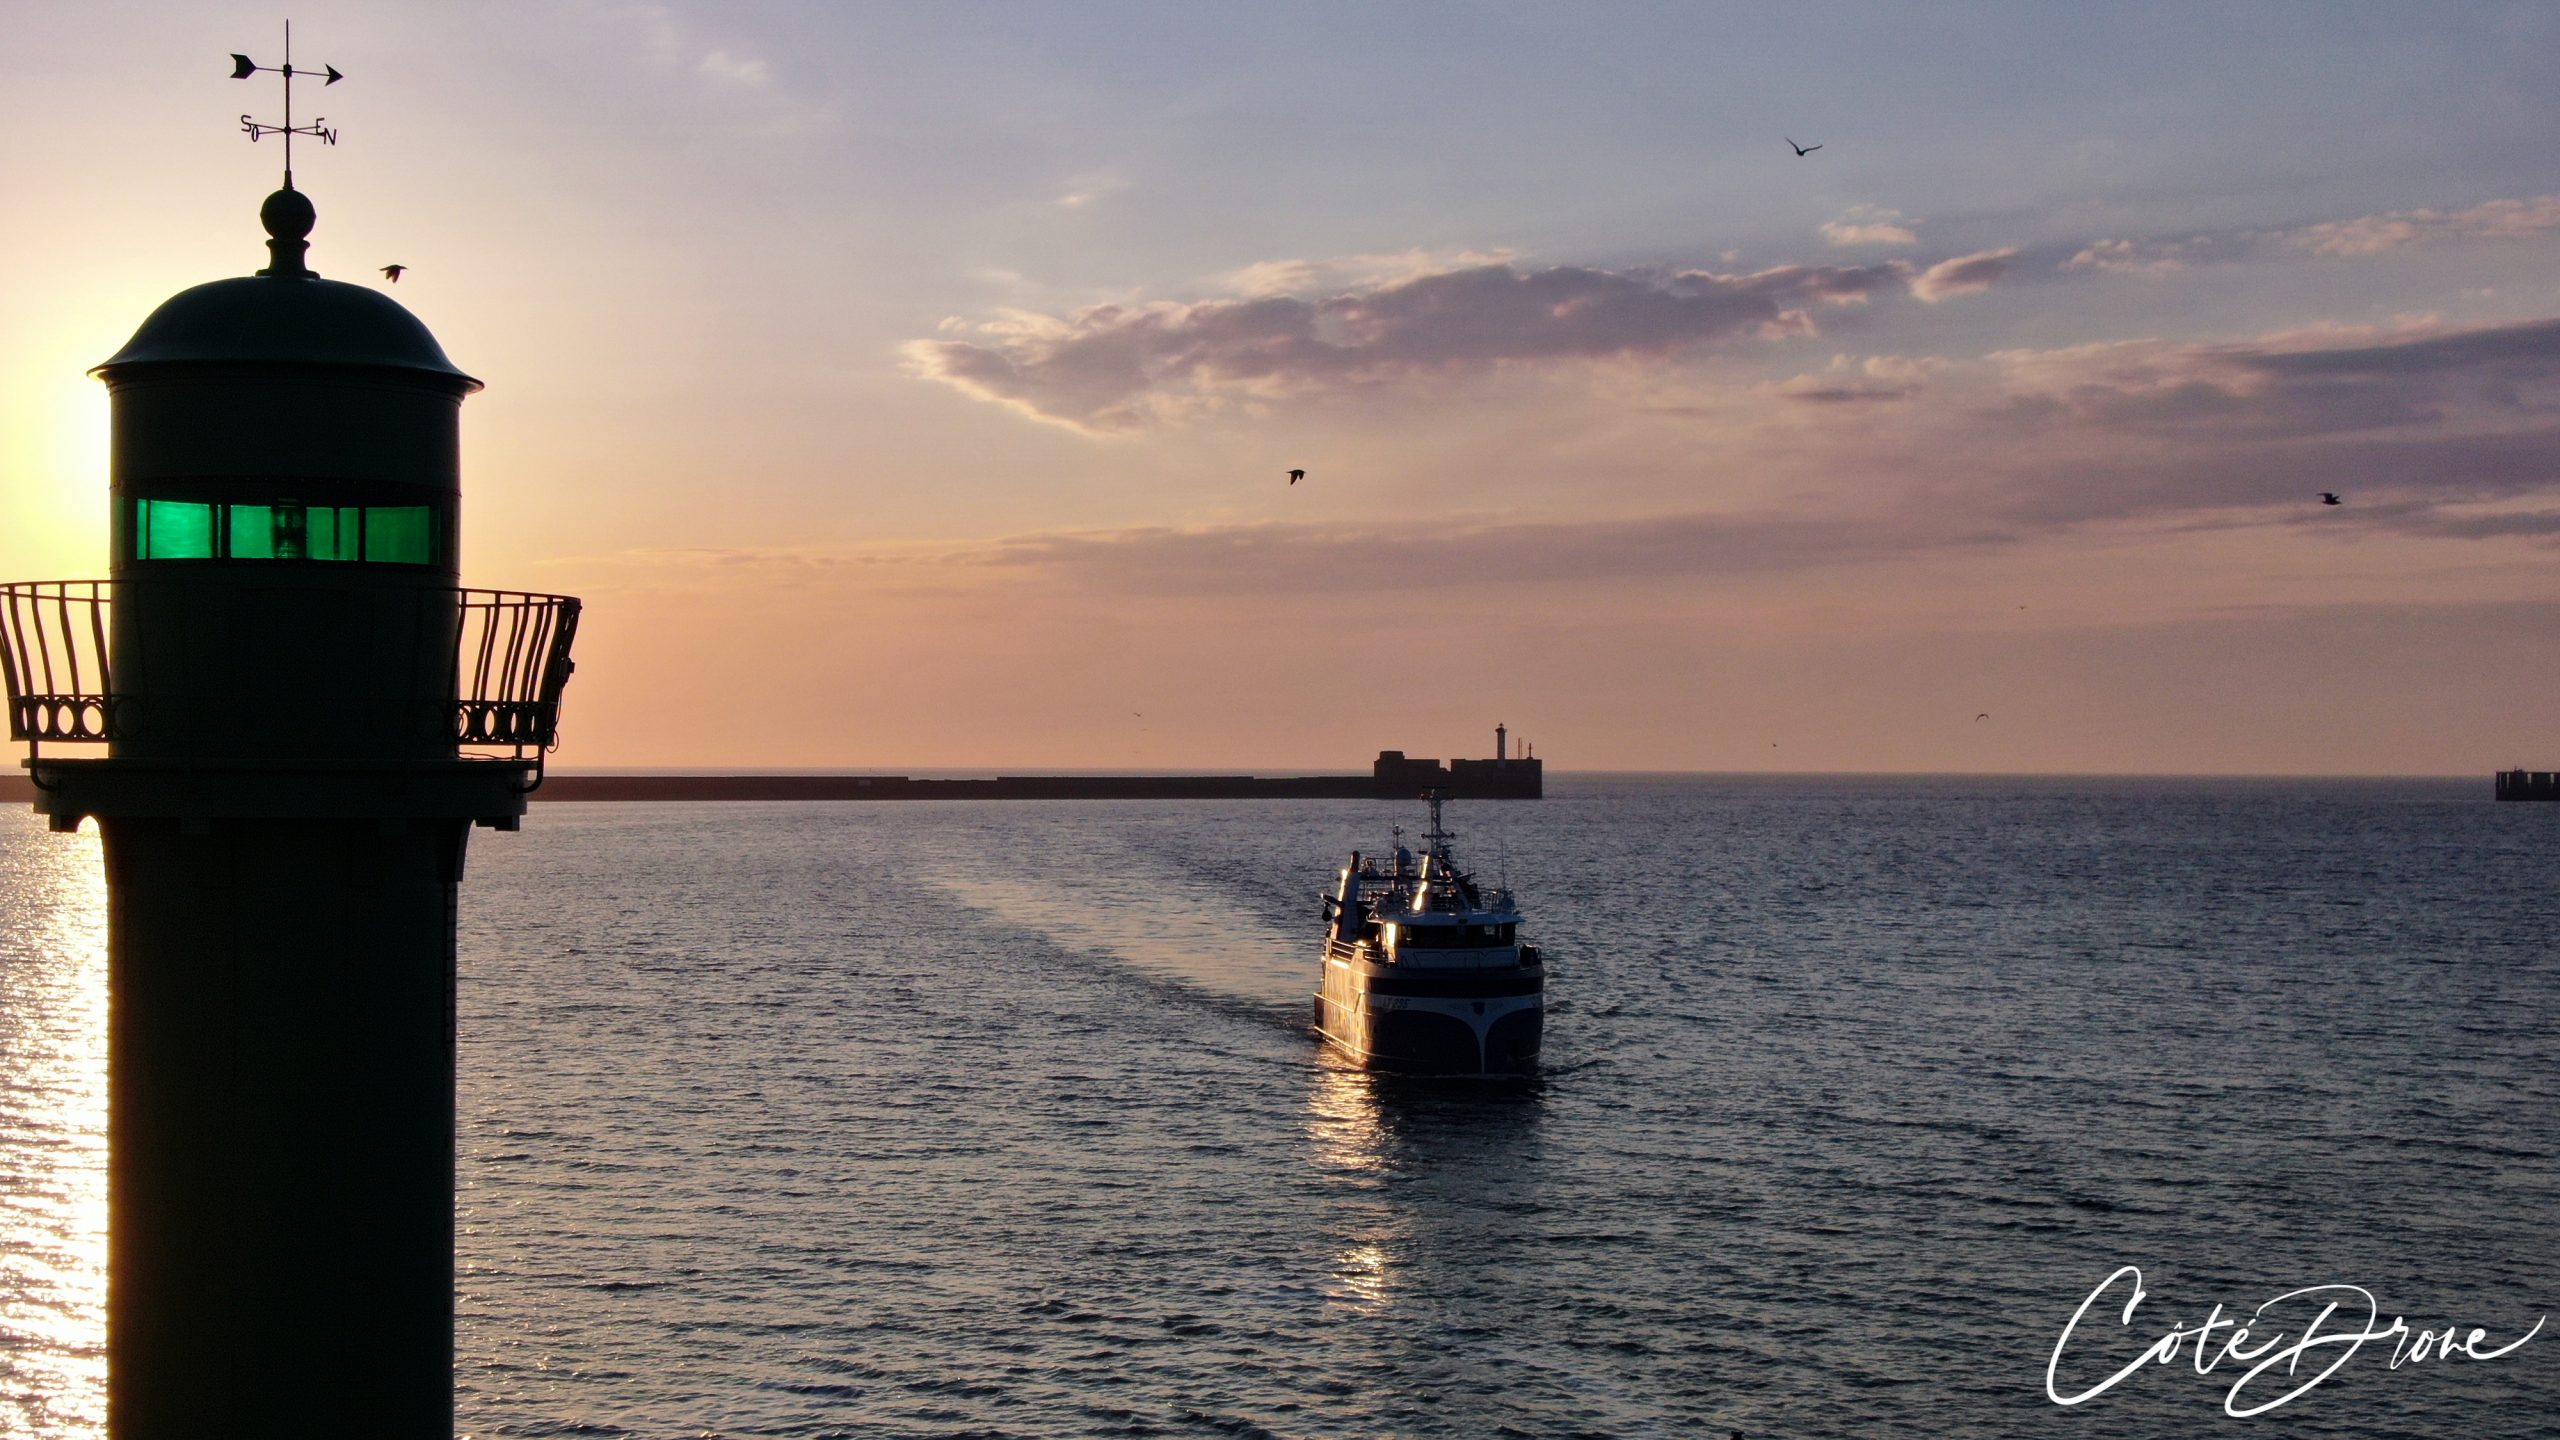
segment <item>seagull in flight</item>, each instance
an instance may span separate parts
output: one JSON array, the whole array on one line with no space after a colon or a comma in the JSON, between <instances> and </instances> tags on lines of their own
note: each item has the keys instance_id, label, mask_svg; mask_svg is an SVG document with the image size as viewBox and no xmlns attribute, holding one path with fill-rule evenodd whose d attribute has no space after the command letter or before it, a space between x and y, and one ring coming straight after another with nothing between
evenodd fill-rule
<instances>
[{"instance_id":1,"label":"seagull in flight","mask_svg":"<svg viewBox=\"0 0 2560 1440\"><path fill-rule=\"evenodd\" d=\"M2343 503L2339 495L2333 492L2321 492L2321 503L2330 506L2335 506Z\"/></svg>"},{"instance_id":2,"label":"seagull in flight","mask_svg":"<svg viewBox=\"0 0 2560 1440\"><path fill-rule=\"evenodd\" d=\"M1977 722L1991 718L1986 711L1983 713L1978 713L1975 718Z\"/></svg>"},{"instance_id":3,"label":"seagull in flight","mask_svg":"<svg viewBox=\"0 0 2560 1440\"><path fill-rule=\"evenodd\" d=\"M1293 485L1303 478L1306 472L1303 468L1292 468L1287 473L1288 482Z\"/></svg>"},{"instance_id":4,"label":"seagull in flight","mask_svg":"<svg viewBox=\"0 0 2560 1440\"><path fill-rule=\"evenodd\" d=\"M1801 146L1788 137L1781 137L1794 149L1796 156L1800 158L1822 148L1822 143L1811 146Z\"/></svg>"},{"instance_id":5,"label":"seagull in flight","mask_svg":"<svg viewBox=\"0 0 2560 1440\"><path fill-rule=\"evenodd\" d=\"M401 264L391 264L380 268L387 281L396 284L400 277L408 267Z\"/></svg>"}]
</instances>

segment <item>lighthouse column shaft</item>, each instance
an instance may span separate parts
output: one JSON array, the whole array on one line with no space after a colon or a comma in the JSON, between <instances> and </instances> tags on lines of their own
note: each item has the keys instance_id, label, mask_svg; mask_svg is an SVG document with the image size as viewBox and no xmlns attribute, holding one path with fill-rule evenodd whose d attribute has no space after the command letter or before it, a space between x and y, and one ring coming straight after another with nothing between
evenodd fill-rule
<instances>
[{"instance_id":1,"label":"lighthouse column shaft","mask_svg":"<svg viewBox=\"0 0 2560 1440\"><path fill-rule=\"evenodd\" d=\"M274 263L258 273L193 286L160 305L96 374L112 401L108 580L0 585L0 671L10 683L9 737L28 742L37 807L59 832L96 820L105 844L109 921L107 1431L112 1440L453 1440L456 906L469 828L516 829L554 742L579 601L460 585L459 403L478 388L409 311L379 291L318 278L302 261L314 207L288 184L259 209Z\"/></svg>"},{"instance_id":2,"label":"lighthouse column shaft","mask_svg":"<svg viewBox=\"0 0 2560 1440\"><path fill-rule=\"evenodd\" d=\"M290 820L102 818L110 898L109 1427L116 1440L190 1440L226 1436L451 1440L456 905L467 819Z\"/></svg>"}]
</instances>

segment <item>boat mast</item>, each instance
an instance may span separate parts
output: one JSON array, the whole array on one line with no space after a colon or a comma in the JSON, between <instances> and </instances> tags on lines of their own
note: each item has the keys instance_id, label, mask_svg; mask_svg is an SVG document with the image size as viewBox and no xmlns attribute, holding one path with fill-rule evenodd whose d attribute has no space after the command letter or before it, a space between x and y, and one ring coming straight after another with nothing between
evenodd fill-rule
<instances>
[{"instance_id":1,"label":"boat mast","mask_svg":"<svg viewBox=\"0 0 2560 1440\"><path fill-rule=\"evenodd\" d=\"M1427 851L1446 864L1449 859L1449 841L1454 838L1443 828L1442 809L1445 793L1437 788L1423 792L1430 809L1430 828L1425 837Z\"/></svg>"}]
</instances>

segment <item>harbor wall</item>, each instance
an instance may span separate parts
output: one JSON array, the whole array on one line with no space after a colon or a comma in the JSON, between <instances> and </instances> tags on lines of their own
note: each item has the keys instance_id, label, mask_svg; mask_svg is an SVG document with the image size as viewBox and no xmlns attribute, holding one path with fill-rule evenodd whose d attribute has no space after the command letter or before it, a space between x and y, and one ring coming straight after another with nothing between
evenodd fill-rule
<instances>
[{"instance_id":1,"label":"harbor wall","mask_svg":"<svg viewBox=\"0 0 2560 1440\"><path fill-rule=\"evenodd\" d=\"M1409 758L1395 751L1384 752L1370 773L1272 777L1243 775L1049 775L956 779L915 778L897 775L590 775L551 773L531 798L538 801L650 801L1147 800L1188 799L1412 799L1433 788L1452 799L1542 799L1543 763L1535 759L1437 761ZM0 803L32 803L35 791L24 775L0 775Z\"/></svg>"},{"instance_id":2,"label":"harbor wall","mask_svg":"<svg viewBox=\"0 0 2560 1440\"><path fill-rule=\"evenodd\" d=\"M1312 799L1412 799L1435 787L1452 799L1542 799L1542 774L1515 761L1514 769L1497 778L1442 772L1436 780L1406 769L1389 776L1348 774L1273 777L1242 775L1052 775L957 779L836 775L657 775L651 776L551 775L533 797L537 801L741 801Z\"/></svg>"}]
</instances>

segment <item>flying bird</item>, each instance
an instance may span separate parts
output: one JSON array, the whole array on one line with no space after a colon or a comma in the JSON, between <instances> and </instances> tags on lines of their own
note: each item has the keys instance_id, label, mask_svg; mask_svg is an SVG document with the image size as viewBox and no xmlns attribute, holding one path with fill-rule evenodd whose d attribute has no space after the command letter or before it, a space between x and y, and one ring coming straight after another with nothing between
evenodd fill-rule
<instances>
[{"instance_id":1,"label":"flying bird","mask_svg":"<svg viewBox=\"0 0 2560 1440\"><path fill-rule=\"evenodd\" d=\"M1301 468L1288 470L1287 475L1289 483L1293 485L1305 475L1306 471Z\"/></svg>"},{"instance_id":2,"label":"flying bird","mask_svg":"<svg viewBox=\"0 0 2560 1440\"><path fill-rule=\"evenodd\" d=\"M1800 158L1807 155L1813 151L1823 148L1822 143L1807 147L1799 145L1790 138L1782 136L1794 151L1796 156Z\"/></svg>"},{"instance_id":3,"label":"flying bird","mask_svg":"<svg viewBox=\"0 0 2560 1440\"><path fill-rule=\"evenodd\" d=\"M1975 719L1978 721L1986 720L1990 718L1987 712L1982 713L1978 713Z\"/></svg>"},{"instance_id":4,"label":"flying bird","mask_svg":"<svg viewBox=\"0 0 2560 1440\"><path fill-rule=\"evenodd\" d=\"M392 264L381 267L381 272L389 282L396 283L408 267L401 264Z\"/></svg>"},{"instance_id":5,"label":"flying bird","mask_svg":"<svg viewBox=\"0 0 2560 1440\"><path fill-rule=\"evenodd\" d=\"M2339 495L2333 492L2322 492L2321 501L2324 505L2335 506L2343 503Z\"/></svg>"}]
</instances>

